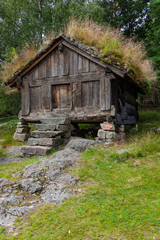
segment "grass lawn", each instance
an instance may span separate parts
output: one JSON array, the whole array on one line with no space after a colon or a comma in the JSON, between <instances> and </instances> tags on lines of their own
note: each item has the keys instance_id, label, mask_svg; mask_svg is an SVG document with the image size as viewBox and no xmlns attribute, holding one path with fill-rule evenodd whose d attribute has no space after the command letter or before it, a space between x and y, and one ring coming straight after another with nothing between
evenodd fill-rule
<instances>
[{"instance_id":1,"label":"grass lawn","mask_svg":"<svg viewBox=\"0 0 160 240\"><path fill-rule=\"evenodd\" d=\"M160 239L160 146L160 134L150 133L150 128L160 127L160 113L154 112L141 113L141 120L139 123L139 133L134 133L128 137L126 143L120 145L116 145L108 150L100 146L96 148L92 148L85 151L82 155L81 166L73 168L73 174L80 178L79 184L75 187L77 194L73 196L60 205L45 205L40 208L23 219L19 219L17 226L20 232L17 236L12 236L6 233L4 229L1 229L0 236L2 240L19 239L27 240L31 239L36 240L62 240L69 239L79 240L84 239L89 240L96 239L119 240L127 240ZM126 152L122 154L117 154L117 149L129 148L131 152Z\"/></svg>"}]
</instances>

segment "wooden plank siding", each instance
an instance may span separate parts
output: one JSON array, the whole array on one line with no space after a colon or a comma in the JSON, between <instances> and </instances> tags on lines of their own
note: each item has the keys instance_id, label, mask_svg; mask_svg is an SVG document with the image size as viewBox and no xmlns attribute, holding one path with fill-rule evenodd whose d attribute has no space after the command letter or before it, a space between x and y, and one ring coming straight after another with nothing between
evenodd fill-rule
<instances>
[{"instance_id":1,"label":"wooden plank siding","mask_svg":"<svg viewBox=\"0 0 160 240\"><path fill-rule=\"evenodd\" d=\"M34 112L36 116L36 111L42 111L46 110L53 113L63 112L64 113L77 112L76 109L80 109L87 114L87 108L89 114L97 112L97 108L99 112L109 110L110 108L110 79L105 77L105 68L92 61L86 57L75 51L66 46L59 48L58 46L51 52L29 72L22 78L23 82L22 93L22 115L26 116ZM28 83L28 93L26 91Z\"/></svg>"}]
</instances>

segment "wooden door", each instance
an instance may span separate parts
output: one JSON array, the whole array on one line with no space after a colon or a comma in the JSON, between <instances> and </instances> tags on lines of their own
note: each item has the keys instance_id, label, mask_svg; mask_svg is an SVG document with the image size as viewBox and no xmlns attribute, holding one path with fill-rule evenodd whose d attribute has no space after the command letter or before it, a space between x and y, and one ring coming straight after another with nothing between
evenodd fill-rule
<instances>
[{"instance_id":1,"label":"wooden door","mask_svg":"<svg viewBox=\"0 0 160 240\"><path fill-rule=\"evenodd\" d=\"M53 109L58 108L71 108L71 93L70 84L62 84L60 85L56 85L52 86L52 103Z\"/></svg>"}]
</instances>

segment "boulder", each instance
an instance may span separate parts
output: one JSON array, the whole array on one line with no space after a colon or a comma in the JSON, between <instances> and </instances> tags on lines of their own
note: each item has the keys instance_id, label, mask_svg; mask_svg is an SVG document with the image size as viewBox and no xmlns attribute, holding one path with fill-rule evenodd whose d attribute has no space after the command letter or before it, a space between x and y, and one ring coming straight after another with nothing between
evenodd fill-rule
<instances>
[{"instance_id":1,"label":"boulder","mask_svg":"<svg viewBox=\"0 0 160 240\"><path fill-rule=\"evenodd\" d=\"M21 149L21 151L23 155L30 155L28 156L34 155L41 156L45 154L50 153L48 152L52 149L51 147L37 146L22 146Z\"/></svg>"},{"instance_id":2,"label":"boulder","mask_svg":"<svg viewBox=\"0 0 160 240\"><path fill-rule=\"evenodd\" d=\"M87 148L96 144L96 141L87 139L79 138L71 138L71 139L68 143L65 148L71 148L79 152L82 152L86 150L86 148Z\"/></svg>"}]
</instances>

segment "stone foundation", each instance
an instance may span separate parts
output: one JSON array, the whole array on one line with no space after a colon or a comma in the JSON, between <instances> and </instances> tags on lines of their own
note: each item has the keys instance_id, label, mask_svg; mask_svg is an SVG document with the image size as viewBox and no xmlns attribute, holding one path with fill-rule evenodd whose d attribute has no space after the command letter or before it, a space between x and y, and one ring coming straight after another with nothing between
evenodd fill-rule
<instances>
[{"instance_id":1,"label":"stone foundation","mask_svg":"<svg viewBox=\"0 0 160 240\"><path fill-rule=\"evenodd\" d=\"M22 142L27 141L30 135L29 136L30 128L28 125L29 124L24 121L25 120L20 120L22 121L18 122L17 126L16 131L13 138L14 140Z\"/></svg>"},{"instance_id":2,"label":"stone foundation","mask_svg":"<svg viewBox=\"0 0 160 240\"><path fill-rule=\"evenodd\" d=\"M41 124L34 124L37 129L36 131L32 131L30 134L30 138L28 140L28 145L30 146L23 146L21 149L23 155L42 155L46 154L52 149L57 147L62 144L66 142L69 137L70 139L71 133L71 128L70 121L68 118L64 117L53 117L55 118L41 119Z\"/></svg>"},{"instance_id":3,"label":"stone foundation","mask_svg":"<svg viewBox=\"0 0 160 240\"><path fill-rule=\"evenodd\" d=\"M116 135L115 132L115 127L113 123L105 122L100 124L101 128L98 132L98 139L104 142L113 142L113 139L114 141Z\"/></svg>"}]
</instances>

